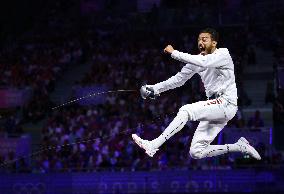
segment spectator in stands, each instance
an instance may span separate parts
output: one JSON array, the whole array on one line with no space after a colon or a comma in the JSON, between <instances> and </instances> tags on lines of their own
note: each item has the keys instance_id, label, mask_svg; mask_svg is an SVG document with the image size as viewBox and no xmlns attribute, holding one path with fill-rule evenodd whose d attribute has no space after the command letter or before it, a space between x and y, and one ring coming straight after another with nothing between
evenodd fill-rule
<instances>
[{"instance_id":1,"label":"spectator in stands","mask_svg":"<svg viewBox=\"0 0 284 194\"><path fill-rule=\"evenodd\" d=\"M275 124L278 123L276 124L284 123L284 107L279 98L280 97L277 97L274 102L273 105L273 119Z\"/></svg>"},{"instance_id":2,"label":"spectator in stands","mask_svg":"<svg viewBox=\"0 0 284 194\"><path fill-rule=\"evenodd\" d=\"M272 82L268 82L267 85L266 90L265 101L266 105L268 103L273 103L275 97L274 94L274 87Z\"/></svg>"},{"instance_id":3,"label":"spectator in stands","mask_svg":"<svg viewBox=\"0 0 284 194\"><path fill-rule=\"evenodd\" d=\"M23 38L23 44L15 46L8 51L0 52L0 72L3 72L0 82L1 85L16 87L31 87L34 95L24 108L24 116L26 120L36 122L45 117L45 113L50 107L50 93L54 88L56 79L61 76L67 68L73 64L79 65L82 60L92 63L92 68L79 83L81 86L97 84L105 84L110 89L133 88L138 88L145 79L151 82L165 78L175 72L179 64L174 64L160 54L160 50L168 40L181 45L187 49L191 49L194 42L192 34L195 29L190 27L184 35L174 28L166 33L160 32L158 24L153 31L149 30L149 22L153 25L161 23L157 9L149 18L141 16L128 18L110 16L105 20L98 19L102 24L93 25L83 24L79 34L74 28L70 28L69 21L64 22L59 18L63 10L59 10L59 15L53 14L52 22L48 24L51 28L41 35L36 29L30 33L30 37ZM159 101L144 102L135 95L106 96L107 103L90 107L71 106L64 107L57 112L51 112L42 132L42 147L57 147L41 154L36 159L33 172L64 172L108 169L119 170L123 167L133 170L148 170L152 168L163 169L175 166L187 168L208 168L213 165L211 161L204 163L190 159L185 148L189 147L187 139L190 139L188 131L193 131L198 123L188 123L188 130L179 137L180 143L169 146L168 152L158 157L157 161L145 159L143 154L133 148L133 142L120 133L126 130L130 134L133 129L145 134L162 131L169 123L171 116L163 117L162 113L171 113L176 111L181 104L194 102L204 99L204 95L196 95L205 90L199 77L195 77L188 85L186 91L178 91L178 95L172 94L161 96ZM247 37L248 33L241 28L235 27L226 27L220 32L229 37L223 39L224 46L231 48L236 66L236 78L238 85L240 106L248 106L252 103L243 87L243 64L244 56L247 55L249 64L256 64L255 52L252 47L246 49L246 39L253 45L256 36ZM174 18L165 23L176 22L183 24L194 23L199 24L210 16L209 11L204 18L198 16L203 1L193 1L194 10L185 10L188 16L179 11ZM228 127L244 127L244 122L241 112L238 112ZM258 127L263 126L263 121L257 113L248 123L251 127ZM28 171L26 161L20 160L19 165L19 171ZM215 161L222 166L229 164L228 159L220 157ZM278 119L282 119L283 107L277 102L275 107L279 114ZM207 1L208 6L201 10L212 10L210 6L217 6L215 2ZM80 33L84 34L88 46L83 47L84 41L79 39ZM136 28L127 28L125 23L129 23ZM135 30L138 25L140 30ZM73 34L67 35L73 30ZM168 103L174 105L169 107Z\"/></svg>"},{"instance_id":4,"label":"spectator in stands","mask_svg":"<svg viewBox=\"0 0 284 194\"><path fill-rule=\"evenodd\" d=\"M264 122L262 118L261 119L260 111L258 110L256 110L254 116L250 118L247 124L248 127L250 128L254 128L254 129L262 127L264 127Z\"/></svg>"}]
</instances>

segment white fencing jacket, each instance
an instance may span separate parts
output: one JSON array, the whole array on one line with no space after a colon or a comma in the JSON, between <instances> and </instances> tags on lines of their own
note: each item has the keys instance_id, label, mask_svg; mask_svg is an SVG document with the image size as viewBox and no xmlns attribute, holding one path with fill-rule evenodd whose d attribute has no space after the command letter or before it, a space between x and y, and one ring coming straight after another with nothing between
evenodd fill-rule
<instances>
[{"instance_id":1,"label":"white fencing jacket","mask_svg":"<svg viewBox=\"0 0 284 194\"><path fill-rule=\"evenodd\" d=\"M231 103L237 105L237 90L235 80L234 69L234 65L231 57L227 48L220 48L215 50L212 54L202 55L193 55L181 52L174 50L171 55L172 58L180 61L187 64L177 74L171 77L165 81L152 85L156 94L159 94L165 91L179 87L183 85L188 80L196 73L200 75L205 87L206 95L208 98L215 94L216 95L221 96Z\"/></svg>"}]
</instances>

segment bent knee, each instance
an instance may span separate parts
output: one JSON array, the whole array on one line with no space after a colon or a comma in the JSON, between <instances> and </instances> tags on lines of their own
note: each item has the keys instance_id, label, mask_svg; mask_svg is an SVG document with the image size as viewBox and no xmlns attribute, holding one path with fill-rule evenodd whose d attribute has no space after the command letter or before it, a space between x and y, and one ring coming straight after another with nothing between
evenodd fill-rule
<instances>
[{"instance_id":1,"label":"bent knee","mask_svg":"<svg viewBox=\"0 0 284 194\"><path fill-rule=\"evenodd\" d=\"M203 156L201 152L201 151L193 149L190 149L190 153L189 151L190 156L194 159L199 159L203 158Z\"/></svg>"},{"instance_id":2,"label":"bent knee","mask_svg":"<svg viewBox=\"0 0 284 194\"><path fill-rule=\"evenodd\" d=\"M205 157L204 151L207 149L208 145L208 143L207 142L204 142L200 143L196 143L195 145L191 146L189 153L192 158L196 159L200 159Z\"/></svg>"},{"instance_id":3,"label":"bent knee","mask_svg":"<svg viewBox=\"0 0 284 194\"><path fill-rule=\"evenodd\" d=\"M179 110L179 112L186 112L188 117L188 121L189 120L195 121L195 119L193 111L193 106L192 108L191 104L186 104L188 105L183 105Z\"/></svg>"}]
</instances>

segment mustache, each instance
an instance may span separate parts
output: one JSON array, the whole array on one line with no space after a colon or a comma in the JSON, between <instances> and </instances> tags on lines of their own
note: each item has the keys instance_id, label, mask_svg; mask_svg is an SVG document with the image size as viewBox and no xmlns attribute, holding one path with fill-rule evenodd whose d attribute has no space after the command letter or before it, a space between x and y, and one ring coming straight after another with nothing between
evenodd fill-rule
<instances>
[{"instance_id":1,"label":"mustache","mask_svg":"<svg viewBox=\"0 0 284 194\"><path fill-rule=\"evenodd\" d=\"M198 47L199 50L201 51L205 50L205 46L201 44L199 44Z\"/></svg>"}]
</instances>

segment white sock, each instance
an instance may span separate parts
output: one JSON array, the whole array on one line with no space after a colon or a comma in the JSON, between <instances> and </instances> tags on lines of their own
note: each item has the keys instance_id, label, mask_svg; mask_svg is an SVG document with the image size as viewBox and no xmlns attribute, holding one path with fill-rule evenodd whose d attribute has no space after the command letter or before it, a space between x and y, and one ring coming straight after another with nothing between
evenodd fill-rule
<instances>
[{"instance_id":1,"label":"white sock","mask_svg":"<svg viewBox=\"0 0 284 194\"><path fill-rule=\"evenodd\" d=\"M226 145L228 148L228 152L240 152L241 151L239 146L235 143L236 144L226 144Z\"/></svg>"},{"instance_id":2,"label":"white sock","mask_svg":"<svg viewBox=\"0 0 284 194\"><path fill-rule=\"evenodd\" d=\"M154 148L158 148L167 140L182 129L189 119L189 114L185 111L179 111L177 115L174 119L169 125L163 132L160 136L155 139L151 141Z\"/></svg>"}]
</instances>

